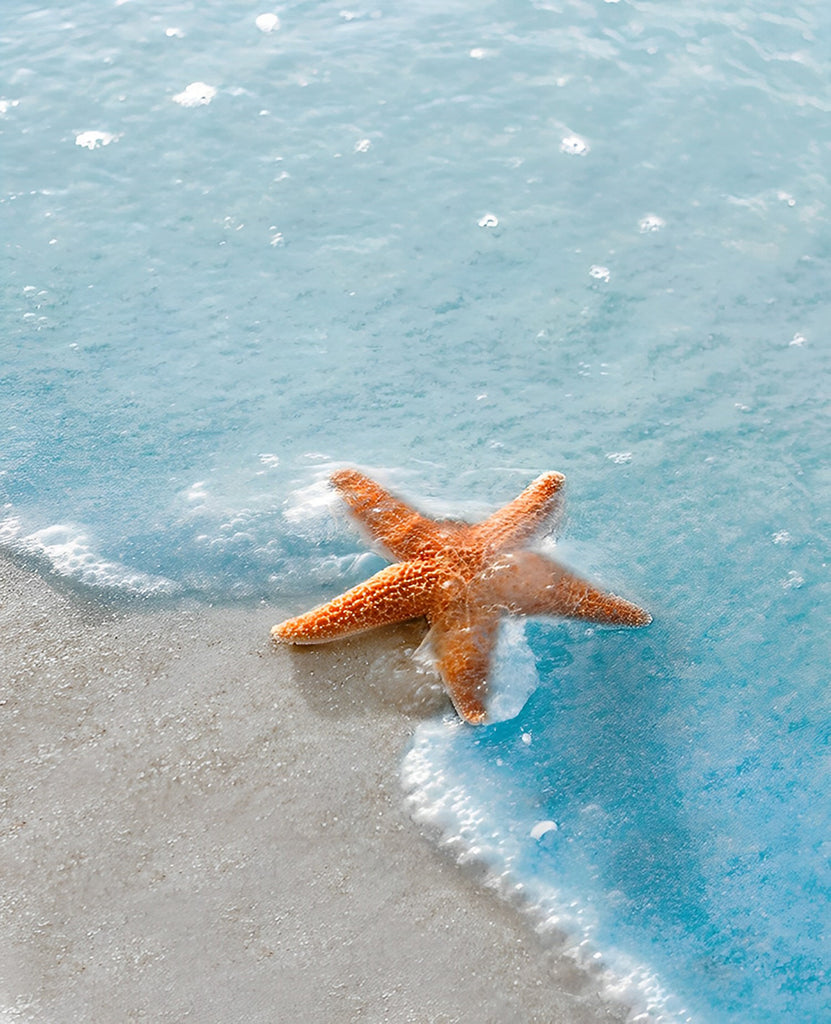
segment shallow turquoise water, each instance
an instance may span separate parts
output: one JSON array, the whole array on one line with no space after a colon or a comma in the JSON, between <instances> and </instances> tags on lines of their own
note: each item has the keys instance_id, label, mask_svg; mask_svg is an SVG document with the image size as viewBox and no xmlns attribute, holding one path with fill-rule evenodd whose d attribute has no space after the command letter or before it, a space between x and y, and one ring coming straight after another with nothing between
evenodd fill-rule
<instances>
[{"instance_id":1,"label":"shallow turquoise water","mask_svg":"<svg viewBox=\"0 0 831 1024\"><path fill-rule=\"evenodd\" d=\"M573 565L651 608L654 626L632 635L537 622L525 630L539 685L518 718L481 731L426 724L405 767L424 813L535 895L543 920L564 922L621 973L629 966L654 1010L718 1021L820 1020L828 999L828 845L829 373L829 10L818 4L587 2L279 7L279 24L255 19L270 9L239 3L17 5L4 25L0 125L3 134L0 537L94 588L305 603L357 581L379 564L344 520L332 516L320 483L334 464L357 464L433 511L477 517L510 498L543 469L569 475L569 512L560 550ZM513 640L502 658L524 664L528 654ZM558 824L537 839L529 833L543 820Z\"/></svg>"}]
</instances>

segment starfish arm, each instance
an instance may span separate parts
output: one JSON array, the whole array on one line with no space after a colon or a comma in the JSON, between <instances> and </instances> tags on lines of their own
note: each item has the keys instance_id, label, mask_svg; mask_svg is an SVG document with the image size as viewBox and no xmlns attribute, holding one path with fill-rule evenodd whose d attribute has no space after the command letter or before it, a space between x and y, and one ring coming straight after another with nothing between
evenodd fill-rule
<instances>
[{"instance_id":1,"label":"starfish arm","mask_svg":"<svg viewBox=\"0 0 831 1024\"><path fill-rule=\"evenodd\" d=\"M401 562L387 567L366 581L343 594L303 615L285 621L273 627L271 634L273 640L303 644L318 643L364 631L379 626L416 618L426 613L436 581L436 574L423 563Z\"/></svg>"},{"instance_id":2,"label":"starfish arm","mask_svg":"<svg viewBox=\"0 0 831 1024\"><path fill-rule=\"evenodd\" d=\"M480 523L471 528L471 534L475 541L486 544L493 550L503 550L514 547L520 547L547 528L560 509L565 476L556 472L549 472L538 477L514 500Z\"/></svg>"},{"instance_id":3,"label":"starfish arm","mask_svg":"<svg viewBox=\"0 0 831 1024\"><path fill-rule=\"evenodd\" d=\"M429 538L435 533L436 523L418 513L404 502L396 498L374 481L356 470L346 469L332 474L331 481L349 507L352 513L366 528L373 538L380 541L397 560L407 560L434 553Z\"/></svg>"},{"instance_id":4,"label":"starfish arm","mask_svg":"<svg viewBox=\"0 0 831 1024\"><path fill-rule=\"evenodd\" d=\"M433 624L429 637L439 671L449 695L459 715L471 724L482 724L486 718L487 679L489 671L491 650L496 637L499 616L491 613L473 616L459 621L453 617L445 616Z\"/></svg>"},{"instance_id":5,"label":"starfish arm","mask_svg":"<svg viewBox=\"0 0 831 1024\"><path fill-rule=\"evenodd\" d=\"M517 551L501 557L488 572L485 583L488 599L515 614L530 615L551 615L586 620L594 623L627 626L643 626L651 622L651 615L633 603L601 590L590 583L574 575L557 563L533 551Z\"/></svg>"}]
</instances>

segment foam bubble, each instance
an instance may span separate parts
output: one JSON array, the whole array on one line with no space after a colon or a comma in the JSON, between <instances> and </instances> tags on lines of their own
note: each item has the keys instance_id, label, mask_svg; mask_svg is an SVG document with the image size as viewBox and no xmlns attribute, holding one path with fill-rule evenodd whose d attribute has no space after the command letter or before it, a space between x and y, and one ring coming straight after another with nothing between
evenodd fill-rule
<instances>
[{"instance_id":1,"label":"foam bubble","mask_svg":"<svg viewBox=\"0 0 831 1024\"><path fill-rule=\"evenodd\" d=\"M292 533L317 543L323 540L330 540L342 531L336 514L340 506L339 498L333 488L328 485L328 472L314 483L291 492L287 499L283 514L284 518L290 526Z\"/></svg>"},{"instance_id":2,"label":"foam bubble","mask_svg":"<svg viewBox=\"0 0 831 1024\"><path fill-rule=\"evenodd\" d=\"M582 156L587 154L590 148L586 140L575 134L572 134L564 137L561 141L560 151L568 155Z\"/></svg>"},{"instance_id":3,"label":"foam bubble","mask_svg":"<svg viewBox=\"0 0 831 1024\"><path fill-rule=\"evenodd\" d=\"M548 833L557 831L558 827L556 823L552 820L543 820L537 822L531 829L529 833L530 837L536 840L540 839Z\"/></svg>"},{"instance_id":4,"label":"foam bubble","mask_svg":"<svg viewBox=\"0 0 831 1024\"><path fill-rule=\"evenodd\" d=\"M630 462L632 458L632 452L628 451L623 451L619 452L613 452L607 453L606 458L616 464L626 464Z\"/></svg>"},{"instance_id":5,"label":"foam bubble","mask_svg":"<svg viewBox=\"0 0 831 1024\"><path fill-rule=\"evenodd\" d=\"M604 282L608 282L610 279L610 271L608 267L600 265L592 265L589 271L591 277Z\"/></svg>"},{"instance_id":6,"label":"foam bubble","mask_svg":"<svg viewBox=\"0 0 831 1024\"><path fill-rule=\"evenodd\" d=\"M184 107L193 107L209 104L216 95L217 89L203 82L196 81L190 84L181 92L172 97L173 101Z\"/></svg>"},{"instance_id":7,"label":"foam bubble","mask_svg":"<svg viewBox=\"0 0 831 1024\"><path fill-rule=\"evenodd\" d=\"M368 152L371 147L372 143L369 139L364 138L355 143L354 148L355 152L362 153Z\"/></svg>"},{"instance_id":8,"label":"foam bubble","mask_svg":"<svg viewBox=\"0 0 831 1024\"><path fill-rule=\"evenodd\" d=\"M639 221L639 229L641 233L650 233L659 231L665 226L665 222L663 218L653 214L648 214Z\"/></svg>"},{"instance_id":9,"label":"foam bubble","mask_svg":"<svg viewBox=\"0 0 831 1024\"><path fill-rule=\"evenodd\" d=\"M487 213L478 220L478 226L484 228L492 228L497 226L499 222L497 216L492 213Z\"/></svg>"},{"instance_id":10,"label":"foam bubble","mask_svg":"<svg viewBox=\"0 0 831 1024\"><path fill-rule=\"evenodd\" d=\"M186 492L186 497L188 501L203 501L207 496L207 482L205 480L194 482Z\"/></svg>"},{"instance_id":11,"label":"foam bubble","mask_svg":"<svg viewBox=\"0 0 831 1024\"><path fill-rule=\"evenodd\" d=\"M262 33L269 33L279 29L281 24L278 16L274 13L264 13L259 15L255 19L256 26Z\"/></svg>"},{"instance_id":12,"label":"foam bubble","mask_svg":"<svg viewBox=\"0 0 831 1024\"><path fill-rule=\"evenodd\" d=\"M110 132L95 130L89 130L77 133L76 132L75 145L92 150L108 145L113 142L118 140L119 136Z\"/></svg>"}]
</instances>

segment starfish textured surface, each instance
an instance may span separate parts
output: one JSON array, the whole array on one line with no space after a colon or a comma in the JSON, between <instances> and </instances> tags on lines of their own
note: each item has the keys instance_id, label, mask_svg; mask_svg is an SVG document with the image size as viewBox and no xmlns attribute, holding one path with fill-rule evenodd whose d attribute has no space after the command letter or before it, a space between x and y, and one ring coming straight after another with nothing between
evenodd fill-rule
<instances>
[{"instance_id":1,"label":"starfish textured surface","mask_svg":"<svg viewBox=\"0 0 831 1024\"><path fill-rule=\"evenodd\" d=\"M330 479L354 515L396 561L356 587L305 614L276 625L270 634L275 641L304 644L324 642L380 626L425 616L431 628L429 636L440 675L460 716L475 725L486 719L487 677L499 621L505 615L551 615L619 626L642 626L651 622L651 616L636 605L596 587L527 545L546 531L559 508L565 476L552 471L537 478L517 498L480 523L472 525L458 521L433 520L422 515L356 470L341 470Z\"/></svg>"}]
</instances>

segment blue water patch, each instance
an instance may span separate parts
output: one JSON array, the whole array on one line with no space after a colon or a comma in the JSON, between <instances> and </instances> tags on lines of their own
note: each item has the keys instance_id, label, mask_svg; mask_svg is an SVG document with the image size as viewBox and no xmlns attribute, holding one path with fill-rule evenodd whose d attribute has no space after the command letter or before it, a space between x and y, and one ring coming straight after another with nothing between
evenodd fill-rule
<instances>
[{"instance_id":1,"label":"blue water patch","mask_svg":"<svg viewBox=\"0 0 831 1024\"><path fill-rule=\"evenodd\" d=\"M827 692L818 664L814 683L784 658L748 658L744 669L719 656L720 644L698 644L696 670L677 641L678 624L652 626L650 639L536 622L529 627L528 645L536 652L540 686L517 718L479 730L461 729L448 722L421 726L405 765L405 780L419 817L437 826L463 857L482 861L505 896L520 895L539 929L561 931L587 962L598 955L625 996L668 1020L778 1021L822 1018L827 1004L827 799L823 791L828 752ZM802 625L812 622L802 600Z\"/></svg>"},{"instance_id":2,"label":"blue water patch","mask_svg":"<svg viewBox=\"0 0 831 1024\"><path fill-rule=\"evenodd\" d=\"M828 805L829 401L829 38L831 9L813 4L583 0L354 6L316 2L270 6L211 0L203 3L19 4L4 26L0 72L2 299L0 346L0 544L36 554L60 573L96 589L217 601L267 599L297 608L367 577L377 566L323 484L334 465L358 465L431 512L476 518L508 500L544 469L567 473L569 492L560 555L578 570L650 609L654 626L629 634L540 621L502 639L500 676L535 674L535 689L519 716L481 731L426 724L416 743L424 814L452 790L468 824L437 812L447 836L488 851L488 861L621 973L630 962L651 1005L711 1021L821 1020L827 998Z\"/></svg>"}]
</instances>

